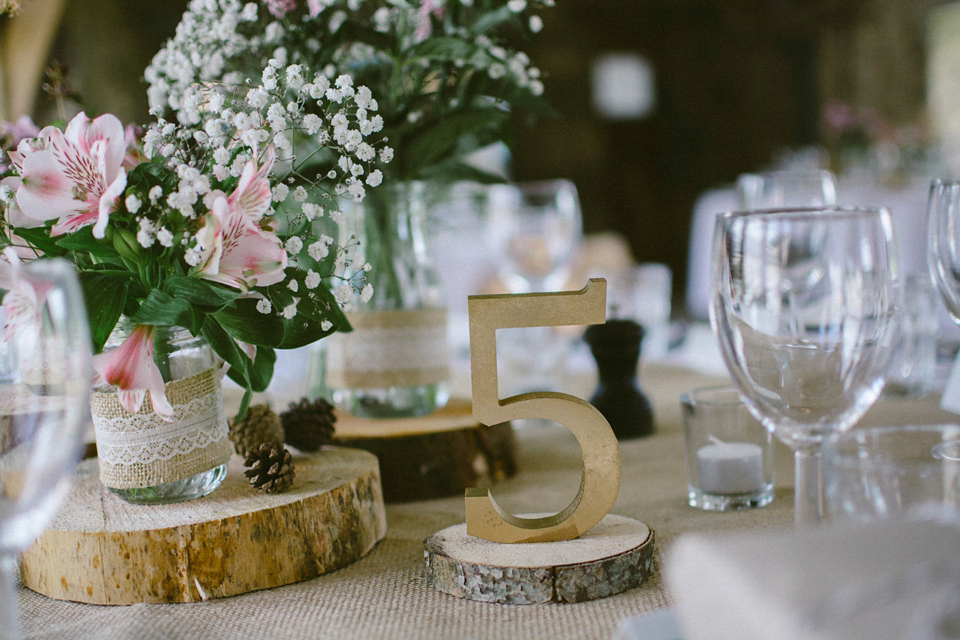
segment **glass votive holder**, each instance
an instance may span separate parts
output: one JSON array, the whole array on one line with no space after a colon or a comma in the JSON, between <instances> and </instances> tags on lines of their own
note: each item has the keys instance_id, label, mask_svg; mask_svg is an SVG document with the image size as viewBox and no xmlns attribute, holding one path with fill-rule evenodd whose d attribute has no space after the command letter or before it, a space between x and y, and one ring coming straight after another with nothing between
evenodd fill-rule
<instances>
[{"instance_id":1,"label":"glass votive holder","mask_svg":"<svg viewBox=\"0 0 960 640\"><path fill-rule=\"evenodd\" d=\"M891 426L858 428L837 437L824 447L824 455L827 507L833 521L863 522L893 517L938 516L955 517L960 509L960 425L952 424Z\"/></svg>"},{"instance_id":2,"label":"glass votive holder","mask_svg":"<svg viewBox=\"0 0 960 640\"><path fill-rule=\"evenodd\" d=\"M688 504L706 510L725 511L763 507L771 502L774 496L774 461L772 436L749 412L736 388L726 386L694 389L681 394L688 482Z\"/></svg>"}]
</instances>

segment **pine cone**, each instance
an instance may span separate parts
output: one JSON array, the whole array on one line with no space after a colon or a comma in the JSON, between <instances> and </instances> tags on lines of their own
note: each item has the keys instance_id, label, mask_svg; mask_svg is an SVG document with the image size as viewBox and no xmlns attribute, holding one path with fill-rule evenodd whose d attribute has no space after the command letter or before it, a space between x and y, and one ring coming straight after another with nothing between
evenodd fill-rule
<instances>
[{"instance_id":1,"label":"pine cone","mask_svg":"<svg viewBox=\"0 0 960 640\"><path fill-rule=\"evenodd\" d=\"M234 443L236 452L242 456L246 456L253 447L262 443L283 444L283 428L279 417L265 404L249 406L243 418L231 421L229 436Z\"/></svg>"},{"instance_id":2,"label":"pine cone","mask_svg":"<svg viewBox=\"0 0 960 640\"><path fill-rule=\"evenodd\" d=\"M264 443L254 446L247 455L245 461L247 469L244 473L249 479L251 486L263 492L270 493L278 493L290 487L293 483L295 472L291 454L282 444L268 443Z\"/></svg>"},{"instance_id":3,"label":"pine cone","mask_svg":"<svg viewBox=\"0 0 960 640\"><path fill-rule=\"evenodd\" d=\"M324 445L329 444L333 441L334 427L336 419L332 405L321 397L312 402L303 397L298 403L291 403L288 409L280 414L284 435L284 442L304 452L316 452Z\"/></svg>"}]
</instances>

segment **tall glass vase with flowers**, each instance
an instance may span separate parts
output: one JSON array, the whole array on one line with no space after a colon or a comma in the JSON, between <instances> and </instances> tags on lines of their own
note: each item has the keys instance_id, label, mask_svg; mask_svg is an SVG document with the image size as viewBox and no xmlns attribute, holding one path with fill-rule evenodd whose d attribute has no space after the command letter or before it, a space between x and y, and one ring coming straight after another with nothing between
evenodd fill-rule
<instances>
[{"instance_id":1,"label":"tall glass vase with flowers","mask_svg":"<svg viewBox=\"0 0 960 640\"><path fill-rule=\"evenodd\" d=\"M234 0L192 1L174 37L156 56L146 72L151 106L184 122L195 122L194 105L202 103L203 82L236 82L246 70L274 57L323 69L331 79L345 73L372 89L379 110L368 126L371 139L389 143L391 151L380 150L384 180L391 185L363 203L364 223L355 234L364 239L364 253L374 267L376 296L350 315L357 331L335 348L331 382L338 386L335 396L346 409L366 415L385 417L420 414L445 403L439 359L412 367L397 353L423 353L427 343L435 355L445 353L445 335L434 330L442 325L442 313L431 301L438 295L435 275L429 258L415 249L420 222L408 213L427 210L430 196L454 180L497 180L469 163L469 153L494 142L508 140L510 125L521 112L533 116L550 112L541 97L544 89L540 71L517 46L543 27L538 11L553 4L553 0ZM376 370L377 383L368 375L349 383L349 368ZM371 344L389 333L393 349L371 349ZM402 330L384 333L383 321ZM332 96L344 88L334 83Z\"/></svg>"},{"instance_id":2,"label":"tall glass vase with flowers","mask_svg":"<svg viewBox=\"0 0 960 640\"><path fill-rule=\"evenodd\" d=\"M264 390L272 375L275 349L296 348L349 327L343 308L372 294L360 271L347 275L346 266L356 252L356 242L338 246L335 228L345 221L340 198L362 199L379 173L377 151L364 135L375 108L365 87L329 98L330 79L301 65L270 60L256 76L236 85L208 84L189 122L155 121L135 148L129 148L121 123L109 114L91 120L81 112L63 129L48 127L18 143L0 190L3 219L0 240L24 261L43 256L64 256L76 265L86 301L99 382L92 400L103 482L131 501L166 502L192 498L216 488L230 451L219 383L221 369L246 390L239 412L244 413L253 391Z\"/></svg>"}]
</instances>

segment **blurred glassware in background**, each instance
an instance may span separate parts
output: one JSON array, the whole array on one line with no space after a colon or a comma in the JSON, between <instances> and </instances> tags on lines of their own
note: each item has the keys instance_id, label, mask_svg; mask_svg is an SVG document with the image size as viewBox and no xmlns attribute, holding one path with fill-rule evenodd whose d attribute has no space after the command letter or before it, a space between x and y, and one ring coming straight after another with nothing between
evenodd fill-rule
<instances>
[{"instance_id":1,"label":"blurred glassware in background","mask_svg":"<svg viewBox=\"0 0 960 640\"><path fill-rule=\"evenodd\" d=\"M563 290L570 279L574 258L582 239L582 223L579 199L574 184L567 180L492 185L489 189L487 201L487 235L492 243L494 259L498 274L511 293L545 292ZM571 339L567 334L552 327L518 329L505 329L498 332L498 356L501 397L526 391L561 390L566 369L566 361Z\"/></svg>"},{"instance_id":2,"label":"blurred glassware in background","mask_svg":"<svg viewBox=\"0 0 960 640\"><path fill-rule=\"evenodd\" d=\"M387 184L369 193L362 202L344 200L341 205L347 219L339 227L342 247L358 240L368 263L355 257L348 265L345 278L362 277L369 292L346 313L354 331L335 333L325 339L325 364L326 386L334 404L354 415L372 418L395 418L425 415L446 405L450 390L450 360L447 335L446 296L433 256L429 254L425 230L429 211L442 187L434 182L411 181Z\"/></svg>"},{"instance_id":3,"label":"blurred glassware in background","mask_svg":"<svg viewBox=\"0 0 960 640\"><path fill-rule=\"evenodd\" d=\"M817 171L779 171L743 174L738 178L737 187L740 209L745 210L768 209L791 207L817 207L837 204L837 192L836 181L832 173L826 170Z\"/></svg>"},{"instance_id":4,"label":"blurred glassware in background","mask_svg":"<svg viewBox=\"0 0 960 640\"><path fill-rule=\"evenodd\" d=\"M960 424L938 425L872 427L856 429L838 437L825 450L825 468L828 510L834 521L868 521L891 517L955 515L960 507Z\"/></svg>"},{"instance_id":5,"label":"blurred glassware in background","mask_svg":"<svg viewBox=\"0 0 960 640\"><path fill-rule=\"evenodd\" d=\"M936 387L937 341L938 326L937 309L939 301L937 292L927 273L905 276L904 309L900 339L891 361L884 390L886 394L921 397L929 393Z\"/></svg>"},{"instance_id":6,"label":"blurred glassware in background","mask_svg":"<svg viewBox=\"0 0 960 640\"><path fill-rule=\"evenodd\" d=\"M641 263L604 275L608 280L608 318L629 319L635 321L644 328L643 349L643 357L649 359L659 359L666 355L670 346L671 335L672 285L672 272L667 265L660 263Z\"/></svg>"},{"instance_id":7,"label":"blurred glassware in background","mask_svg":"<svg viewBox=\"0 0 960 640\"><path fill-rule=\"evenodd\" d=\"M438 197L429 214L427 240L447 296L448 322L448 333L454 360L465 362L469 356L468 296L486 293L490 278L494 271L493 243L489 241L486 217L486 208L489 185L465 181L452 184Z\"/></svg>"}]
</instances>

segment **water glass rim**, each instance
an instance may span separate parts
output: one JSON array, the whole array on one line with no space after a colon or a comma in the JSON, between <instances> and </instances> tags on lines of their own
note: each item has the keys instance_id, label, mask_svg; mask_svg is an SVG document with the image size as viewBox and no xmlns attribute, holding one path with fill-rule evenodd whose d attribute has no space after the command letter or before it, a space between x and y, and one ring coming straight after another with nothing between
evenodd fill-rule
<instances>
[{"instance_id":1,"label":"water glass rim","mask_svg":"<svg viewBox=\"0 0 960 640\"><path fill-rule=\"evenodd\" d=\"M796 219L809 219L826 217L843 219L870 216L890 216L889 210L883 206L848 206L824 205L809 207L782 207L765 209L724 211L717 214L718 219L731 220L745 218Z\"/></svg>"},{"instance_id":2,"label":"water glass rim","mask_svg":"<svg viewBox=\"0 0 960 640\"><path fill-rule=\"evenodd\" d=\"M857 428L839 435L835 438L830 456L834 466L845 468L867 468L877 470L889 470L902 468L906 466L917 468L940 468L946 462L954 463L960 460L960 424L952 423L941 423L937 424L876 426ZM896 460L887 455L870 458L864 448L871 446L867 439L872 440L892 435L902 435L907 436L911 434L922 435L939 435L941 439L930 444L930 458ZM898 453L907 454L898 449Z\"/></svg>"},{"instance_id":3,"label":"water glass rim","mask_svg":"<svg viewBox=\"0 0 960 640\"><path fill-rule=\"evenodd\" d=\"M726 385L715 385L699 387L687 390L681 393L681 403L687 405L716 406L728 406L744 404L740 390L734 385L724 384Z\"/></svg>"},{"instance_id":4,"label":"water glass rim","mask_svg":"<svg viewBox=\"0 0 960 640\"><path fill-rule=\"evenodd\" d=\"M960 186L960 179L940 178L936 178L931 180L931 188L934 189L941 186L954 187Z\"/></svg>"}]
</instances>

